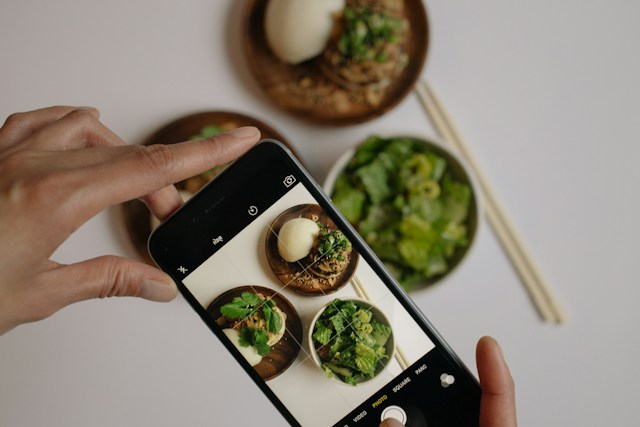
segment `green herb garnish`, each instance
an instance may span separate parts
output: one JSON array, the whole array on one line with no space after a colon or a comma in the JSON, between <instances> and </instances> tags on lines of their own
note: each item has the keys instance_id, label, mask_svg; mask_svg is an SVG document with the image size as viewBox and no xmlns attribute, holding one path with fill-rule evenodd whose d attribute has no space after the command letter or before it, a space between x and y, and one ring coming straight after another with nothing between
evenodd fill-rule
<instances>
[{"instance_id":1,"label":"green herb garnish","mask_svg":"<svg viewBox=\"0 0 640 427\"><path fill-rule=\"evenodd\" d=\"M256 294L248 292L243 292L240 297L235 297L231 302L221 306L220 311L222 315L230 319L240 319L245 318L252 314L259 303L260 299Z\"/></svg>"},{"instance_id":2,"label":"green herb garnish","mask_svg":"<svg viewBox=\"0 0 640 427\"><path fill-rule=\"evenodd\" d=\"M331 259L335 258L342 262L344 257L343 252L350 250L350 243L348 240L340 230L329 229L321 223L317 223L320 228L318 239L318 249L321 256L325 259Z\"/></svg>"},{"instance_id":3,"label":"green herb garnish","mask_svg":"<svg viewBox=\"0 0 640 427\"><path fill-rule=\"evenodd\" d=\"M268 344L268 337L267 333L263 330L258 329L245 326L240 330L239 337L239 344L243 347L254 346L256 349L259 355L263 356L269 353L272 349Z\"/></svg>"},{"instance_id":4,"label":"green herb garnish","mask_svg":"<svg viewBox=\"0 0 640 427\"><path fill-rule=\"evenodd\" d=\"M366 6L346 7L343 14L344 20L344 31L338 42L338 51L343 55L357 62L372 60L382 64L388 60L388 56L384 49L385 45L389 43L396 43L400 40L401 20L384 12L377 12Z\"/></svg>"},{"instance_id":5,"label":"green herb garnish","mask_svg":"<svg viewBox=\"0 0 640 427\"><path fill-rule=\"evenodd\" d=\"M252 317L257 317L265 320L266 327L266 331L255 327L243 326L239 332L239 344L244 347L251 346L255 346L260 355L264 355L268 353L272 350L268 344L268 332L276 334L282 329L282 322L278 313L274 311L275 305L274 301L250 292L243 292L240 297L236 297L230 302L221 306L220 313L227 318L233 320L237 319L242 320Z\"/></svg>"}]
</instances>

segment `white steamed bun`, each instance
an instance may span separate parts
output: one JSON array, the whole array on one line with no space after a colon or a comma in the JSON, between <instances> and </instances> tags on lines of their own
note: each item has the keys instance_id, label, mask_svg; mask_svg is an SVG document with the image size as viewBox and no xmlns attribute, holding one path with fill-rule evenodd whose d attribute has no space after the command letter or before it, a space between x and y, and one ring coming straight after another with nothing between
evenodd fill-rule
<instances>
[{"instance_id":1,"label":"white steamed bun","mask_svg":"<svg viewBox=\"0 0 640 427\"><path fill-rule=\"evenodd\" d=\"M267 6L265 16L265 26L267 41L277 57L286 62L293 64L297 64L320 54L324 49L330 37L334 22L334 14L344 8L346 0L271 0Z\"/></svg>"}]
</instances>

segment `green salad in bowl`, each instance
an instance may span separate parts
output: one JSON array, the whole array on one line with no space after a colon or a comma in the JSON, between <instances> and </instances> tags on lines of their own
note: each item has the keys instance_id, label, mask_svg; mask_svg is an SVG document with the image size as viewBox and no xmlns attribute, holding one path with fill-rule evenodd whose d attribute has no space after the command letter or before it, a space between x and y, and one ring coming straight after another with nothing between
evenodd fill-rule
<instances>
[{"instance_id":1,"label":"green salad in bowl","mask_svg":"<svg viewBox=\"0 0 640 427\"><path fill-rule=\"evenodd\" d=\"M309 341L313 360L326 376L343 384L356 385L370 380L382 372L394 354L395 348L395 343L390 323L382 311L368 301L352 298L344 299L335 299L323 307L316 315L311 324L309 335Z\"/></svg>"},{"instance_id":2,"label":"green salad in bowl","mask_svg":"<svg viewBox=\"0 0 640 427\"><path fill-rule=\"evenodd\" d=\"M446 275L459 263L467 252L476 232L478 216L477 203L471 181L461 163L453 154L436 144L417 138L372 136L348 153L336 163L325 184L325 190L331 195L333 202L407 291L433 284Z\"/></svg>"}]
</instances>

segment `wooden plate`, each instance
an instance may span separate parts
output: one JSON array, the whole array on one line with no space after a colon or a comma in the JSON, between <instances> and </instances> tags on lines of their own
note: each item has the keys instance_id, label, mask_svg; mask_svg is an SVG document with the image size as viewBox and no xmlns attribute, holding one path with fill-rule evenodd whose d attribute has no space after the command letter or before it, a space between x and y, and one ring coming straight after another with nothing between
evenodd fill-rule
<instances>
[{"instance_id":1,"label":"wooden plate","mask_svg":"<svg viewBox=\"0 0 640 427\"><path fill-rule=\"evenodd\" d=\"M282 142L295 154L294 150L286 139L275 129L259 120L242 114L224 111L212 111L193 114L178 119L168 124L159 130L146 141L143 145L160 144L171 144L188 140L199 134L205 126L216 126L227 130L243 126L254 126L260 129L263 138L273 138ZM136 251L143 260L152 265L154 264L147 252L147 240L152 230L149 211L145 205L137 199L122 204L126 231ZM176 184L177 189L184 189L190 183L186 180ZM200 187L203 183L198 183Z\"/></svg>"},{"instance_id":2,"label":"wooden plate","mask_svg":"<svg viewBox=\"0 0 640 427\"><path fill-rule=\"evenodd\" d=\"M278 251L277 244L278 238L277 234L284 223L291 219L301 217L314 220L332 228L337 228L333 221L329 218L319 205L313 204L304 204L291 207L283 212L275 219L271 225L271 231L267 233L266 242L266 253L268 262L273 272L286 287L300 294L308 296L321 296L335 292L344 286L352 277L357 267L359 256L355 250L351 251L349 263L343 272L336 280L335 284L331 286L321 285L317 288L310 287L298 284L294 281L295 275L304 270L304 266L298 262L290 263L283 260Z\"/></svg>"},{"instance_id":3,"label":"wooden plate","mask_svg":"<svg viewBox=\"0 0 640 427\"><path fill-rule=\"evenodd\" d=\"M353 101L353 93L343 89L326 77L317 61L313 59L296 65L290 65L278 59L272 52L266 40L264 20L266 7L269 0L246 0L243 13L243 49L251 72L266 95L275 105L301 119L323 125L343 126L361 123L377 118L394 108L412 89L422 71L428 48L428 21L422 0L404 0L406 14L411 29L407 45L409 63L387 88L381 101L375 106ZM339 108L322 102L309 101L316 98L307 91L292 90L293 85L297 85L305 79L318 85L344 91L344 96Z\"/></svg>"},{"instance_id":4,"label":"wooden plate","mask_svg":"<svg viewBox=\"0 0 640 427\"><path fill-rule=\"evenodd\" d=\"M225 292L216 298L207 308L207 312L212 316L214 320L220 317L220 307L229 302L235 297L239 297L244 292L260 293L268 298L272 298L278 308L286 314L286 331L283 337L272 347L272 351L263 357L262 361L253 367L263 380L267 381L276 377L286 370L296 358L300 350L302 343L302 324L299 315L291 303L283 296L277 292L269 288L258 286L241 286Z\"/></svg>"}]
</instances>

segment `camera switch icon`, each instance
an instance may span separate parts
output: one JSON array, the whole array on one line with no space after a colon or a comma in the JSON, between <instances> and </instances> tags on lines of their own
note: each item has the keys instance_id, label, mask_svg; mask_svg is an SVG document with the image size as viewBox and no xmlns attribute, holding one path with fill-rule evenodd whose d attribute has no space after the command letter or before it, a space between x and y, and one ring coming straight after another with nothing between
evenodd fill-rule
<instances>
[{"instance_id":1,"label":"camera switch icon","mask_svg":"<svg viewBox=\"0 0 640 427\"><path fill-rule=\"evenodd\" d=\"M288 188L290 187L296 182L296 178L293 175L289 175L284 178L283 183L287 189Z\"/></svg>"},{"instance_id":2,"label":"camera switch icon","mask_svg":"<svg viewBox=\"0 0 640 427\"><path fill-rule=\"evenodd\" d=\"M446 373L443 373L440 377L441 386L444 388L448 388L450 386L454 384L455 380L454 376Z\"/></svg>"},{"instance_id":3,"label":"camera switch icon","mask_svg":"<svg viewBox=\"0 0 640 427\"><path fill-rule=\"evenodd\" d=\"M254 216L256 216L258 213L258 209L255 205L251 205L248 210L249 215Z\"/></svg>"}]
</instances>

